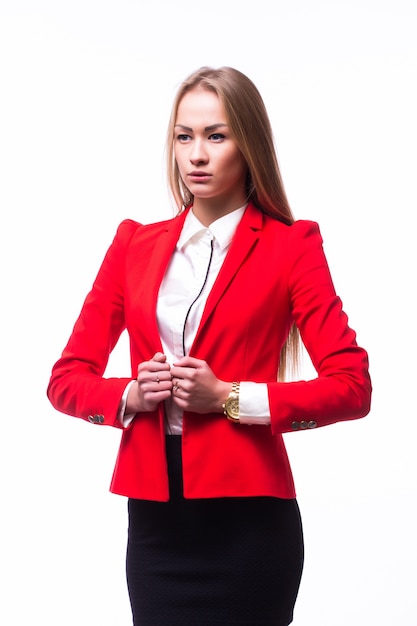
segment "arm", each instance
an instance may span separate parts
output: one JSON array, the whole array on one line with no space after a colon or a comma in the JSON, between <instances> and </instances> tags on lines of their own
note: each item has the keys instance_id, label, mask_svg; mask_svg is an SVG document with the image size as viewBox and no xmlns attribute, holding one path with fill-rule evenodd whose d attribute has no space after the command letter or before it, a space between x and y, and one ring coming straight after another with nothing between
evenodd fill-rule
<instances>
[{"instance_id":1,"label":"arm","mask_svg":"<svg viewBox=\"0 0 417 626\"><path fill-rule=\"evenodd\" d=\"M90 292L87 296L70 338L59 360L54 365L47 391L48 398L58 411L96 423L122 427L118 418L119 407L123 393L131 378L103 378L109 356L125 327L123 282L125 251L132 236L138 227L137 223L126 219L119 227L112 243L106 254Z\"/></svg>"},{"instance_id":2,"label":"arm","mask_svg":"<svg viewBox=\"0 0 417 626\"><path fill-rule=\"evenodd\" d=\"M275 434L300 429L311 421L320 427L339 421L364 417L370 411L371 388L367 353L357 345L355 332L348 326L348 319L343 310L340 298L336 295L322 244L322 240L317 224L310 222L300 222L291 227L294 238L289 240L288 249L289 266L288 271L288 284L293 318L299 330L304 344L319 376L311 381L279 382L268 384L272 431Z\"/></svg>"}]
</instances>

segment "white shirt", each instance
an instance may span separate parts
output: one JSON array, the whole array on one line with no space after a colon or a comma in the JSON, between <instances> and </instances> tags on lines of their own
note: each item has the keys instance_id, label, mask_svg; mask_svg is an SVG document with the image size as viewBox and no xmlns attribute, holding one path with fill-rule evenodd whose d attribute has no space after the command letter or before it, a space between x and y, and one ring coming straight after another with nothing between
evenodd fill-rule
<instances>
[{"instance_id":1,"label":"white shirt","mask_svg":"<svg viewBox=\"0 0 417 626\"><path fill-rule=\"evenodd\" d=\"M162 346L168 363L172 364L182 357L188 355L197 332L207 299L229 249L237 227L245 210L244 206L218 219L206 227L197 219L191 209L187 215L174 252L160 287L157 305L157 319ZM270 424L270 411L266 384L240 380L239 418L242 423L251 424ZM182 411L171 401L166 401L167 429L170 434L182 434ZM130 421L131 416L125 415L122 419L125 426ZM124 398L128 395L126 389Z\"/></svg>"}]
</instances>

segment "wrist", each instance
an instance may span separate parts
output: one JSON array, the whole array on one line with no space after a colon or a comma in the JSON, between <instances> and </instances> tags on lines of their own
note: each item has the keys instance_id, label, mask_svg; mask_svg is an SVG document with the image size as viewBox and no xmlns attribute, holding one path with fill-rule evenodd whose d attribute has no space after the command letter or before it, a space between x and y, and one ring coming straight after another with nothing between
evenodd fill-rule
<instances>
[{"instance_id":1,"label":"wrist","mask_svg":"<svg viewBox=\"0 0 417 626\"><path fill-rule=\"evenodd\" d=\"M137 413L141 410L139 404L140 406L139 397L139 384L137 380L133 380L128 390L126 401L125 410L125 414Z\"/></svg>"},{"instance_id":2,"label":"wrist","mask_svg":"<svg viewBox=\"0 0 417 626\"><path fill-rule=\"evenodd\" d=\"M230 382L219 381L218 387L216 391L216 406L215 411L219 413L223 413L224 409L223 410L223 405L226 399L230 393L232 388L232 383Z\"/></svg>"}]
</instances>

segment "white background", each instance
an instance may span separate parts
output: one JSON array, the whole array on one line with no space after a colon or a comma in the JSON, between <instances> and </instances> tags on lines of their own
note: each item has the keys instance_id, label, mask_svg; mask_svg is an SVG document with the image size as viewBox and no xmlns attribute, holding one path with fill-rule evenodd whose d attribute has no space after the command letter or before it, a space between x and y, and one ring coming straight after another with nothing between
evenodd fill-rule
<instances>
[{"instance_id":1,"label":"white background","mask_svg":"<svg viewBox=\"0 0 417 626\"><path fill-rule=\"evenodd\" d=\"M124 575L126 532L126 500L107 492L121 432L92 426L54 411L44 395L52 366L59 356L100 263L120 221L127 216L146 223L173 215L164 178L164 139L172 99L181 79L202 65L233 65L248 75L261 90L273 124L284 181L296 217L319 221L334 280L360 344L369 350L374 388L372 413L363 420L286 436L305 527L306 562L293 626L415 626L417 622L416 592L416 399L415 274L416 146L417 10L414 0L277 0L192 2L188 0L1 0L0 7L0 194L2 426L0 441L1 483L1 584L0 622L6 626L128 626L131 622ZM108 372L124 376L130 374L125 339L113 355Z\"/></svg>"}]
</instances>

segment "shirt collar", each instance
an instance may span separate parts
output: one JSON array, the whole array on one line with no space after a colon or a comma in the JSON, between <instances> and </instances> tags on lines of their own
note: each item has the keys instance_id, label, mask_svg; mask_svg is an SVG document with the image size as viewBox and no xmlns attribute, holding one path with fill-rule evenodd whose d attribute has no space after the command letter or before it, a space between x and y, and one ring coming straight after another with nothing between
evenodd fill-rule
<instances>
[{"instance_id":1,"label":"shirt collar","mask_svg":"<svg viewBox=\"0 0 417 626\"><path fill-rule=\"evenodd\" d=\"M186 217L184 223L177 245L178 250L185 247L195 235L209 231L221 249L227 248L230 244L240 221L246 208L247 204L219 218L213 222L207 227L202 224L194 214L191 207Z\"/></svg>"}]
</instances>

